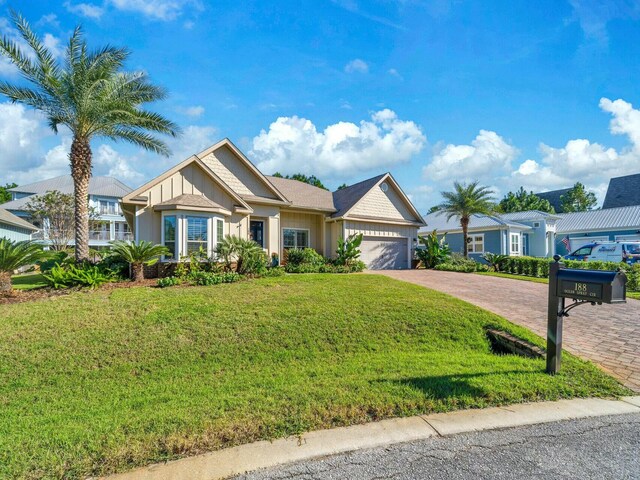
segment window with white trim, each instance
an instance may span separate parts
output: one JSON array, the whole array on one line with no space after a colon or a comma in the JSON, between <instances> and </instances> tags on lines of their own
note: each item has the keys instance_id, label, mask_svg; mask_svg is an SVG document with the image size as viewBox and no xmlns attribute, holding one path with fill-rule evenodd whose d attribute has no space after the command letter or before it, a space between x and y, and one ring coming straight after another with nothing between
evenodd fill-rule
<instances>
[{"instance_id":1,"label":"window with white trim","mask_svg":"<svg viewBox=\"0 0 640 480\"><path fill-rule=\"evenodd\" d=\"M510 237L511 254L519 255L520 253L520 234L518 233L512 233L511 232Z\"/></svg>"},{"instance_id":2,"label":"window with white trim","mask_svg":"<svg viewBox=\"0 0 640 480\"><path fill-rule=\"evenodd\" d=\"M177 219L175 215L171 215L169 216L164 216L163 225L163 230L164 246L168 248L171 253L167 256L171 258L176 258L176 251L177 225L176 221Z\"/></svg>"},{"instance_id":3,"label":"window with white trim","mask_svg":"<svg viewBox=\"0 0 640 480\"><path fill-rule=\"evenodd\" d=\"M309 247L309 230L302 229L285 228L283 231L283 246L285 249L296 248L305 248Z\"/></svg>"},{"instance_id":4,"label":"window with white trim","mask_svg":"<svg viewBox=\"0 0 640 480\"><path fill-rule=\"evenodd\" d=\"M221 219L216 219L216 241L217 243L221 242L224 238L224 221Z\"/></svg>"},{"instance_id":5,"label":"window with white trim","mask_svg":"<svg viewBox=\"0 0 640 480\"><path fill-rule=\"evenodd\" d=\"M193 253L198 253L201 249L205 252L208 252L208 217L192 216L187 216L186 219L187 223L186 234L186 254L189 255Z\"/></svg>"},{"instance_id":6,"label":"window with white trim","mask_svg":"<svg viewBox=\"0 0 640 480\"><path fill-rule=\"evenodd\" d=\"M473 234L468 236L470 240L468 243L468 253L484 253L484 234Z\"/></svg>"}]
</instances>

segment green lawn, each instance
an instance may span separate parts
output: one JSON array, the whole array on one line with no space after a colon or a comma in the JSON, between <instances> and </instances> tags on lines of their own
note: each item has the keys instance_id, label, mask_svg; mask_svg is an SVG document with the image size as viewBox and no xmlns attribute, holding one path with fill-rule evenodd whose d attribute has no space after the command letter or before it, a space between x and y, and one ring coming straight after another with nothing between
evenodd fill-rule
<instances>
[{"instance_id":1,"label":"green lawn","mask_svg":"<svg viewBox=\"0 0 640 480\"><path fill-rule=\"evenodd\" d=\"M28 274L16 275L12 277L12 282L14 289L19 290L30 290L34 289L41 288L47 285L47 284L42 274L38 273L30 273Z\"/></svg>"},{"instance_id":2,"label":"green lawn","mask_svg":"<svg viewBox=\"0 0 640 480\"><path fill-rule=\"evenodd\" d=\"M552 377L544 373L544 360L492 354L483 330L487 326L498 326L540 344L541 339L495 315L441 293L376 275L310 275L289 276L207 287L155 289L142 287L79 293L38 302L4 305L0 310L0 478L77 478L125 470L141 465L251 441L288 435L308 430L428 412L578 396L618 396L629 392L593 365L566 354L561 374Z\"/></svg>"},{"instance_id":3,"label":"green lawn","mask_svg":"<svg viewBox=\"0 0 640 480\"><path fill-rule=\"evenodd\" d=\"M543 283L548 284L548 278L529 277L522 275L516 275L507 273L497 272L475 272L476 274L481 275L491 276L498 277L521 280L525 281L529 281L537 283ZM640 300L640 292L633 292L627 291L627 297L630 298Z\"/></svg>"}]
</instances>

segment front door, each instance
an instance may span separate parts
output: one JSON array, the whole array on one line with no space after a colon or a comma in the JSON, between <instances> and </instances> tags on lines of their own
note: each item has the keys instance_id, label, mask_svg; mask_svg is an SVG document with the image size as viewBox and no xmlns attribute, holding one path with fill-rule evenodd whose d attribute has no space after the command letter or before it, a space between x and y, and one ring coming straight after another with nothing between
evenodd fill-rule
<instances>
[{"instance_id":1,"label":"front door","mask_svg":"<svg viewBox=\"0 0 640 480\"><path fill-rule=\"evenodd\" d=\"M264 249L264 221L251 220L250 223L250 239L254 241Z\"/></svg>"}]
</instances>

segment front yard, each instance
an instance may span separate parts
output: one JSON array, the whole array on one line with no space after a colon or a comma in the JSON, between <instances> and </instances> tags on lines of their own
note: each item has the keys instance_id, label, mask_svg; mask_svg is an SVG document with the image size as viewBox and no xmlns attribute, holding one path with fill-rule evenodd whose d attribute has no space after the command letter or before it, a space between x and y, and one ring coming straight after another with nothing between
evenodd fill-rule
<instances>
[{"instance_id":1,"label":"front yard","mask_svg":"<svg viewBox=\"0 0 640 480\"><path fill-rule=\"evenodd\" d=\"M308 430L428 412L579 396L617 396L628 392L592 365L565 353L562 373L554 377L544 374L544 360L492 354L483 329L494 325L542 345L539 338L497 316L443 294L377 275L332 275L312 274L280 277L209 287L133 288L77 293L35 302L0 307L0 478L79 478L125 470L132 467L256 440L288 435Z\"/></svg>"}]
</instances>

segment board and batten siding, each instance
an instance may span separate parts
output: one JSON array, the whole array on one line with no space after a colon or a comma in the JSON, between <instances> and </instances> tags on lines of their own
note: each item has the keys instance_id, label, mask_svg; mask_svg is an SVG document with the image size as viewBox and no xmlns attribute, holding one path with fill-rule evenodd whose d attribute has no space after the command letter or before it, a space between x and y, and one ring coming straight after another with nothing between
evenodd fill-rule
<instances>
[{"instance_id":1,"label":"board and batten siding","mask_svg":"<svg viewBox=\"0 0 640 480\"><path fill-rule=\"evenodd\" d=\"M273 192L247 167L245 163L241 160L227 146L223 146L203 157L202 161L212 169L232 190L241 195L249 195L276 198Z\"/></svg>"},{"instance_id":2,"label":"board and batten siding","mask_svg":"<svg viewBox=\"0 0 640 480\"><path fill-rule=\"evenodd\" d=\"M322 235L323 231L322 224L324 221L323 215L319 214L310 214L295 212L281 211L280 216L281 230L288 228L292 228L305 229L309 230L309 240L310 246L323 255L324 249L324 245Z\"/></svg>"},{"instance_id":3,"label":"board and batten siding","mask_svg":"<svg viewBox=\"0 0 640 480\"><path fill-rule=\"evenodd\" d=\"M0 222L0 238L5 238L12 241L21 241L30 240L33 232L30 230L21 228L13 225L7 224Z\"/></svg>"},{"instance_id":4,"label":"board and batten siding","mask_svg":"<svg viewBox=\"0 0 640 480\"><path fill-rule=\"evenodd\" d=\"M399 220L416 221L415 217L409 210L404 202L394 189L390 188L384 193L379 186L374 188L370 191L349 211L348 216L360 216Z\"/></svg>"}]
</instances>

